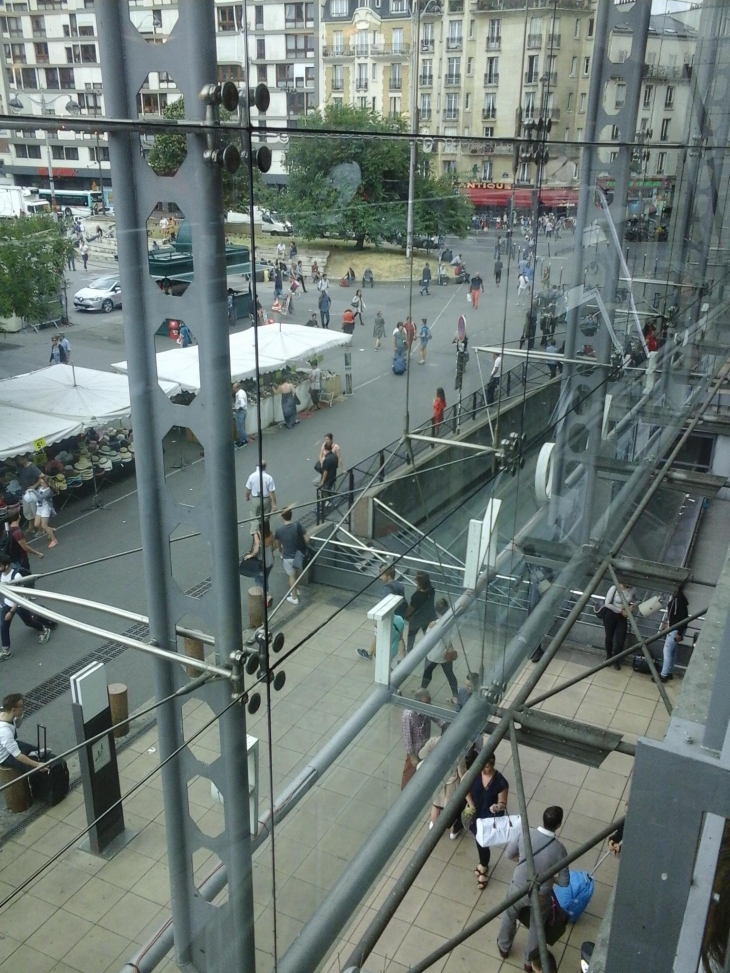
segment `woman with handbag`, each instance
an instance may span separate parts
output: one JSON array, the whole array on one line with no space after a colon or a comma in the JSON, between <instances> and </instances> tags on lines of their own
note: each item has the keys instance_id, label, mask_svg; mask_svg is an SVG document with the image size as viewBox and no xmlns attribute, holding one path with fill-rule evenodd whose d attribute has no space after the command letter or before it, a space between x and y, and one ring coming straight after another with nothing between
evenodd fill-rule
<instances>
[{"instance_id":1,"label":"woman with handbag","mask_svg":"<svg viewBox=\"0 0 730 973\"><path fill-rule=\"evenodd\" d=\"M417 633L422 630L424 633L437 616L434 606L435 596L435 591L432 587L428 573L420 571L415 574L417 588L410 600L410 604L406 612L406 618L409 622L409 631L407 645L407 652L410 652L413 648Z\"/></svg>"},{"instance_id":2,"label":"woman with handbag","mask_svg":"<svg viewBox=\"0 0 730 973\"><path fill-rule=\"evenodd\" d=\"M490 754L480 774L466 798L468 807L465 813L465 825L469 821L469 828L476 837L477 831L477 821L481 819L501 817L505 814L507 807L509 784L502 774L495 769L495 754ZM486 887L488 880L488 870L491 854L491 847L482 847L477 840L479 863L475 869L478 887L481 891Z\"/></svg>"},{"instance_id":3,"label":"woman with handbag","mask_svg":"<svg viewBox=\"0 0 730 973\"><path fill-rule=\"evenodd\" d=\"M358 289L353 299L352 298L351 304L353 311L353 323L359 317L360 325L364 325L362 314L362 312L365 308L364 301L362 295L362 291Z\"/></svg>"},{"instance_id":4,"label":"woman with handbag","mask_svg":"<svg viewBox=\"0 0 730 973\"><path fill-rule=\"evenodd\" d=\"M296 408L299 403L294 387L290 382L285 381L275 389L276 393L281 395L281 404L284 421L286 427L291 429L299 422L296 418Z\"/></svg>"},{"instance_id":5,"label":"woman with handbag","mask_svg":"<svg viewBox=\"0 0 730 973\"><path fill-rule=\"evenodd\" d=\"M449 644L440 639L436 646L427 654L421 687L426 689L430 683L435 668L440 665L449 684L452 693L451 700L453 704L457 704L458 684L453 671L453 663L457 656L457 651ZM448 608L448 602L444 599L440 599L435 605L436 618L432 618L427 627L432 628L440 616L444 615ZM427 584L431 591L429 576L424 572L419 572L416 577L420 592L422 584ZM409 630L408 651L412 648L411 628L415 639L416 629L412 629L412 622ZM411 608L416 597L418 590L411 600ZM412 619L417 618L416 614L412 614ZM423 606L429 603L424 601Z\"/></svg>"},{"instance_id":6,"label":"woman with handbag","mask_svg":"<svg viewBox=\"0 0 730 973\"><path fill-rule=\"evenodd\" d=\"M250 552L242 559L239 572L245 576L249 576L252 569L250 561L256 565L255 583L263 589L264 585L264 577L268 578L274 562L274 552L275 540L270 528L269 520L267 518L264 522L263 537L263 542L260 528L256 529L252 535L252 547ZM266 608L270 607L274 598L269 593L266 600Z\"/></svg>"}]
</instances>

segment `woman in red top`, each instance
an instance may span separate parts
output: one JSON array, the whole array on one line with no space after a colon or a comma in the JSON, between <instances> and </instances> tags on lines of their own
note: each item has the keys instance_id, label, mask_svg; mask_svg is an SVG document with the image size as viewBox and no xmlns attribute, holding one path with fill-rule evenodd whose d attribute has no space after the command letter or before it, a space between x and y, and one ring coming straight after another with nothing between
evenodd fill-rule
<instances>
[{"instance_id":1,"label":"woman in red top","mask_svg":"<svg viewBox=\"0 0 730 973\"><path fill-rule=\"evenodd\" d=\"M654 332L653 325L650 323L644 327L644 338L647 348L647 352L651 353L656 351L658 346Z\"/></svg>"},{"instance_id":2,"label":"woman in red top","mask_svg":"<svg viewBox=\"0 0 730 973\"><path fill-rule=\"evenodd\" d=\"M443 388L438 387L436 391L436 396L433 402L432 421L432 434L434 437L438 436L440 428L443 422L444 411L446 406L445 394Z\"/></svg>"},{"instance_id":3,"label":"woman in red top","mask_svg":"<svg viewBox=\"0 0 730 973\"><path fill-rule=\"evenodd\" d=\"M411 348L415 335L416 330L409 314L404 323L404 327L406 331L406 343L408 352L410 355Z\"/></svg>"}]
</instances>

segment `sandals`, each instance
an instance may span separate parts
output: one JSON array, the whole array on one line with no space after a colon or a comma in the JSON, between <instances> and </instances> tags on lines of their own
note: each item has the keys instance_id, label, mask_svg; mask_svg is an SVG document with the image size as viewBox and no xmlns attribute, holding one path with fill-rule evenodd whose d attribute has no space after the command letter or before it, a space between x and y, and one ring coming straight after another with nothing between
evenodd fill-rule
<instances>
[{"instance_id":1,"label":"sandals","mask_svg":"<svg viewBox=\"0 0 730 973\"><path fill-rule=\"evenodd\" d=\"M474 870L474 873L477 877L477 886L480 891L485 889L488 883L488 870L479 864Z\"/></svg>"}]
</instances>

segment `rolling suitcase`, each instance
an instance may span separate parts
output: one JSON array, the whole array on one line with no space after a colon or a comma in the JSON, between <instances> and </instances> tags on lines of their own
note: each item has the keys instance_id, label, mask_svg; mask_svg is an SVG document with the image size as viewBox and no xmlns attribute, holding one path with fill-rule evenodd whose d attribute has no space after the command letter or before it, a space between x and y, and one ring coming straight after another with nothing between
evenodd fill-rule
<instances>
[{"instance_id":1,"label":"rolling suitcase","mask_svg":"<svg viewBox=\"0 0 730 973\"><path fill-rule=\"evenodd\" d=\"M69 772L67 762L61 759L53 762L47 772L38 772L29 778L32 796L36 800L42 801L50 806L54 806L64 799L69 791ZM54 754L47 749L47 729L44 725L38 724L37 731L37 747L38 759L47 762L54 759ZM43 744L41 747L41 731L43 731Z\"/></svg>"}]
</instances>

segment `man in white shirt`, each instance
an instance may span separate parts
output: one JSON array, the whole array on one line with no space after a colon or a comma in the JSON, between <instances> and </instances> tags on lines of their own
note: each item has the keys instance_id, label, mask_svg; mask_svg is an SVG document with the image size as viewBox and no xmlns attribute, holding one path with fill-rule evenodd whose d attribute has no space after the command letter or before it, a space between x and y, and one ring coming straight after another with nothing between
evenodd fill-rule
<instances>
[{"instance_id":1,"label":"man in white shirt","mask_svg":"<svg viewBox=\"0 0 730 973\"><path fill-rule=\"evenodd\" d=\"M628 615L625 605L629 605L629 611L632 611L635 594L634 589L621 581L618 589L614 584L608 589L604 602L603 622L604 626L606 658L610 659L620 654L624 648L628 625ZM613 662L614 669L621 670L621 664L619 659Z\"/></svg>"},{"instance_id":2,"label":"man in white shirt","mask_svg":"<svg viewBox=\"0 0 730 973\"><path fill-rule=\"evenodd\" d=\"M257 466L255 470L249 477L246 483L245 497L247 502L252 500L256 501L252 513L259 518L262 510L261 498L263 500L263 511L267 516L277 510L275 484L272 476L266 472L266 462L262 461L261 468ZM259 525L255 520L251 526L252 534L259 529Z\"/></svg>"},{"instance_id":3,"label":"man in white shirt","mask_svg":"<svg viewBox=\"0 0 730 973\"><path fill-rule=\"evenodd\" d=\"M487 386L487 404L492 404L495 399L501 375L501 369L502 357L500 353L496 352L493 355L493 366L489 378Z\"/></svg>"},{"instance_id":4,"label":"man in white shirt","mask_svg":"<svg viewBox=\"0 0 730 973\"><path fill-rule=\"evenodd\" d=\"M317 287L320 292L327 292L329 288L329 282L326 274L323 274L317 283Z\"/></svg>"},{"instance_id":5,"label":"man in white shirt","mask_svg":"<svg viewBox=\"0 0 730 973\"><path fill-rule=\"evenodd\" d=\"M235 448L241 448L247 444L248 440L245 428L245 422L247 414L247 395L240 383L235 384L234 414L237 432L237 438L234 444Z\"/></svg>"},{"instance_id":6,"label":"man in white shirt","mask_svg":"<svg viewBox=\"0 0 730 973\"><path fill-rule=\"evenodd\" d=\"M47 770L47 765L28 756L34 750L29 744L17 740L17 726L22 719L24 711L24 697L18 693L13 693L6 696L3 700L0 712L0 766L25 773L30 769L37 768Z\"/></svg>"}]
</instances>

